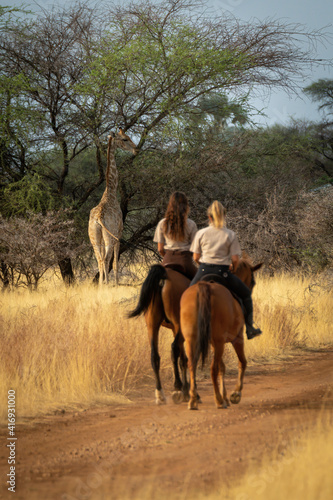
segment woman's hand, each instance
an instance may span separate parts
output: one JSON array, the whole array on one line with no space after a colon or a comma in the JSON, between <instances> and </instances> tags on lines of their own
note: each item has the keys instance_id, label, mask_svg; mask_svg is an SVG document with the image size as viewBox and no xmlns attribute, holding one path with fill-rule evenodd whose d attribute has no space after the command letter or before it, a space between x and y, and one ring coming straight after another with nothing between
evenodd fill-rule
<instances>
[{"instance_id":1,"label":"woman's hand","mask_svg":"<svg viewBox=\"0 0 333 500\"><path fill-rule=\"evenodd\" d=\"M239 262L239 256L237 255L232 255L231 258L232 262L229 267L229 270L234 273L236 272Z\"/></svg>"}]
</instances>

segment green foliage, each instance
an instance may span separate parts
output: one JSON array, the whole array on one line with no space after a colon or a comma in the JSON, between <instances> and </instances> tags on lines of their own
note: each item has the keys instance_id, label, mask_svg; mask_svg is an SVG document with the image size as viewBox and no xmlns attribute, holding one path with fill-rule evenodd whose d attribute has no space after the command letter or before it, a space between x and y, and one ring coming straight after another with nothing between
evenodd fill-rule
<instances>
[{"instance_id":1,"label":"green foliage","mask_svg":"<svg viewBox=\"0 0 333 500\"><path fill-rule=\"evenodd\" d=\"M3 199L1 203L1 211L6 217L21 216L26 216L29 212L40 213L45 213L56 208L56 200L50 188L42 177L37 173L29 173L23 177L20 181L7 185L4 190L3 195Z\"/></svg>"},{"instance_id":2,"label":"green foliage","mask_svg":"<svg viewBox=\"0 0 333 500\"><path fill-rule=\"evenodd\" d=\"M188 103L205 94L223 88L235 81L250 62L250 57L244 52L240 53L239 49L231 49L216 41L216 27L210 31L202 26L192 26L189 18L166 20L156 17L154 25L151 18L145 18L141 12L140 22L133 23L133 15L124 13L120 23L118 18L105 35L103 42L95 48L97 58L91 62L90 69L85 72L85 78L77 85L76 90L86 96L87 101L93 96L113 95L116 103L133 124L139 121L149 128L154 122L154 128L168 115L173 114L179 116ZM239 110L234 105L234 111L240 116Z\"/></svg>"},{"instance_id":3,"label":"green foliage","mask_svg":"<svg viewBox=\"0 0 333 500\"><path fill-rule=\"evenodd\" d=\"M305 248L294 248L290 249L290 255L295 258L298 262L302 263L302 266L311 269L312 272L322 272L327 266L331 264L329 256L324 252L320 249L311 247L307 247Z\"/></svg>"},{"instance_id":4,"label":"green foliage","mask_svg":"<svg viewBox=\"0 0 333 500\"><path fill-rule=\"evenodd\" d=\"M313 83L304 89L304 92L315 102L321 103L318 110L322 110L329 114L333 112L333 80L327 79L319 79L318 81Z\"/></svg>"}]
</instances>

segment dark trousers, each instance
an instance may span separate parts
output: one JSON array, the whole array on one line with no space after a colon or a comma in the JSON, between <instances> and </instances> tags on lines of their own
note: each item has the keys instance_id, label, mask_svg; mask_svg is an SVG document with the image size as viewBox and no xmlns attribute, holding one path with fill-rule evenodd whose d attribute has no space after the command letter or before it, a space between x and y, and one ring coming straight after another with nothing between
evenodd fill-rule
<instances>
[{"instance_id":1,"label":"dark trousers","mask_svg":"<svg viewBox=\"0 0 333 500\"><path fill-rule=\"evenodd\" d=\"M210 274L214 274L222 277L226 287L233 292L244 301L245 300L250 298L251 302L251 290L234 274L229 271L229 266L225 265L221 265L207 264L201 263L197 272L190 284L190 286L193 285L202 279L203 276Z\"/></svg>"},{"instance_id":2,"label":"dark trousers","mask_svg":"<svg viewBox=\"0 0 333 500\"><path fill-rule=\"evenodd\" d=\"M170 250L166 250L162 261L162 265L173 268L177 270L186 276L190 279L194 277L197 271L198 270L193 261L192 252L188 251L174 250L175 251Z\"/></svg>"}]
</instances>

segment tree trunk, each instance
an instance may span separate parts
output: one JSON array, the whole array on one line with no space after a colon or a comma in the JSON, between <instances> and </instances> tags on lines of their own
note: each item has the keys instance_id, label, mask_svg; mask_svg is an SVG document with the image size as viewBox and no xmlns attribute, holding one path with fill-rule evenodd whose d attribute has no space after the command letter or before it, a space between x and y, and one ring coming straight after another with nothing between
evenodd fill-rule
<instances>
[{"instance_id":1,"label":"tree trunk","mask_svg":"<svg viewBox=\"0 0 333 500\"><path fill-rule=\"evenodd\" d=\"M9 276L8 266L1 260L0 263L0 277L3 284L4 289L8 288L10 283Z\"/></svg>"},{"instance_id":2,"label":"tree trunk","mask_svg":"<svg viewBox=\"0 0 333 500\"><path fill-rule=\"evenodd\" d=\"M63 280L64 281L66 285L70 285L74 283L75 282L75 278L72 266L71 259L70 260L69 256L58 261L58 263L61 273Z\"/></svg>"}]
</instances>

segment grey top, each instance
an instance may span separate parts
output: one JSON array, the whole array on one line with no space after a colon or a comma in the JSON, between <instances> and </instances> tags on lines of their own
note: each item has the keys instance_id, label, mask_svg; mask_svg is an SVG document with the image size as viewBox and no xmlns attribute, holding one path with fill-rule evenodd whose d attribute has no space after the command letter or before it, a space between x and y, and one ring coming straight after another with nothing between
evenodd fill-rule
<instances>
[{"instance_id":1,"label":"grey top","mask_svg":"<svg viewBox=\"0 0 333 500\"><path fill-rule=\"evenodd\" d=\"M236 234L231 230L225 227L221 228L216 228L212 225L198 231L190 248L193 253L201 254L199 261L201 263L221 265L231 265L231 256L236 255L241 256L241 248Z\"/></svg>"},{"instance_id":2,"label":"grey top","mask_svg":"<svg viewBox=\"0 0 333 500\"><path fill-rule=\"evenodd\" d=\"M164 250L183 250L181 251L189 250L192 242L197 231L197 227L195 222L188 217L185 230L185 239L182 241L176 241L171 238L163 232L163 226L165 219L164 217L158 224L156 228L153 241L157 243L164 243Z\"/></svg>"}]
</instances>

